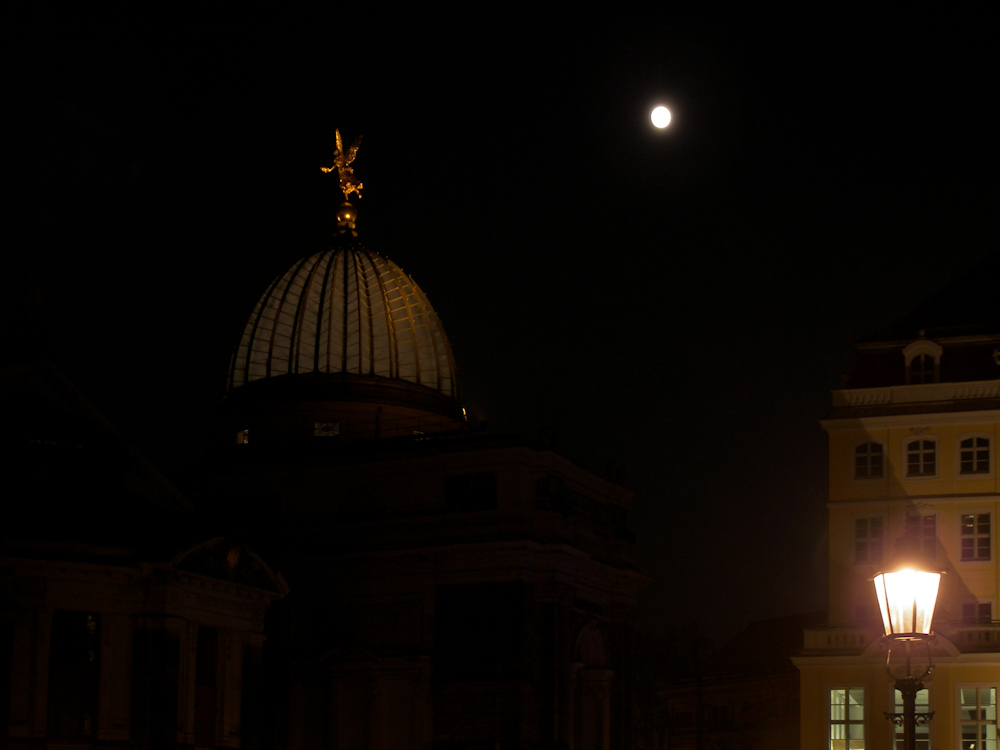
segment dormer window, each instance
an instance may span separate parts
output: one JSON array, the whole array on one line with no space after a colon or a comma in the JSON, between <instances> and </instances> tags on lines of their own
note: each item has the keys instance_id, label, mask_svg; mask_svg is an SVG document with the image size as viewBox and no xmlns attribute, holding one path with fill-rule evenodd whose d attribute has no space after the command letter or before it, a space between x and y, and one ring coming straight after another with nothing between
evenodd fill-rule
<instances>
[{"instance_id":1,"label":"dormer window","mask_svg":"<svg viewBox=\"0 0 1000 750\"><path fill-rule=\"evenodd\" d=\"M907 346L903 351L905 366L905 384L912 385L940 382L940 363L942 348L934 342L921 338Z\"/></svg>"},{"instance_id":2,"label":"dormer window","mask_svg":"<svg viewBox=\"0 0 1000 750\"><path fill-rule=\"evenodd\" d=\"M914 384L932 383L937 381L935 374L935 362L929 355L921 354L914 357L910 362L909 373L909 383Z\"/></svg>"}]
</instances>

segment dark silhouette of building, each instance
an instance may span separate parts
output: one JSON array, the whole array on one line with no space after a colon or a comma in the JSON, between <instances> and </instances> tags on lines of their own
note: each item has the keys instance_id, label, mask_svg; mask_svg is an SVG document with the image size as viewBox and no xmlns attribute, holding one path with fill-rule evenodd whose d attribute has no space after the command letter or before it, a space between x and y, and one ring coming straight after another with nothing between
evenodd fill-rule
<instances>
[{"instance_id":1,"label":"dark silhouette of building","mask_svg":"<svg viewBox=\"0 0 1000 750\"><path fill-rule=\"evenodd\" d=\"M259 712L260 665L265 611L287 591L283 582L252 550L230 539L200 537L191 505L57 370L45 361L0 370L5 497L0 555L0 703L3 745L9 748L62 747L239 747L242 716Z\"/></svg>"},{"instance_id":2,"label":"dark silhouette of building","mask_svg":"<svg viewBox=\"0 0 1000 750\"><path fill-rule=\"evenodd\" d=\"M766 750L797 749L799 745L799 674L791 659L802 650L804 627L825 621L825 613L810 613L754 622L682 678L674 680L661 691L666 707L665 746L667 750Z\"/></svg>"},{"instance_id":3,"label":"dark silhouette of building","mask_svg":"<svg viewBox=\"0 0 1000 750\"><path fill-rule=\"evenodd\" d=\"M250 318L232 359L226 395L218 409L216 451L196 470L188 499L159 474L57 373L41 365L7 371L2 382L9 403L31 396L5 434L37 503L4 529L0 650L9 674L1 694L9 747L262 748L572 748L606 750L630 748L632 639L637 593L647 582L636 570L634 538L625 525L630 493L546 449L468 428L461 405L450 346L430 302L398 266L358 242L353 206L342 205L332 246L297 263L268 287Z\"/></svg>"}]
</instances>

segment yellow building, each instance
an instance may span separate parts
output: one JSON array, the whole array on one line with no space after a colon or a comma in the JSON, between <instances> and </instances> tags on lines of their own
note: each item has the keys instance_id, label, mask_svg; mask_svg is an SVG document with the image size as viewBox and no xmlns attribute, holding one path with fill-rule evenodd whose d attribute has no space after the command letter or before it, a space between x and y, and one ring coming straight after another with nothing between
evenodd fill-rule
<instances>
[{"instance_id":1,"label":"yellow building","mask_svg":"<svg viewBox=\"0 0 1000 750\"><path fill-rule=\"evenodd\" d=\"M801 674L801 747L852 750L893 747L894 731L901 747L902 729L895 729L883 713L902 711L886 671L881 621L871 579L884 566L888 567L903 535L931 567L944 571L933 627L937 637L930 651L934 666L918 698L917 712L934 711L933 720L918 729L918 749L997 750L997 696L1000 689L1000 564L997 541L1000 492L996 449L1000 438L1000 328L914 330L910 337L858 345L857 363L844 389L833 391L833 408L822 426L829 438L829 621L826 627L805 630L803 654L795 660Z\"/></svg>"}]
</instances>

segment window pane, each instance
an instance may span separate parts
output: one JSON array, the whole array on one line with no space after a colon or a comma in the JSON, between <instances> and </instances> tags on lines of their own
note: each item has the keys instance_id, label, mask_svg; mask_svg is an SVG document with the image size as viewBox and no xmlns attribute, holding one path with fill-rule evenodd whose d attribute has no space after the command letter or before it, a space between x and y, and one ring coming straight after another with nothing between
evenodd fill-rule
<instances>
[{"instance_id":1,"label":"window pane","mask_svg":"<svg viewBox=\"0 0 1000 750\"><path fill-rule=\"evenodd\" d=\"M985 688L980 690L980 704L982 707L985 715L984 718L990 721L996 721L996 688Z\"/></svg>"}]
</instances>

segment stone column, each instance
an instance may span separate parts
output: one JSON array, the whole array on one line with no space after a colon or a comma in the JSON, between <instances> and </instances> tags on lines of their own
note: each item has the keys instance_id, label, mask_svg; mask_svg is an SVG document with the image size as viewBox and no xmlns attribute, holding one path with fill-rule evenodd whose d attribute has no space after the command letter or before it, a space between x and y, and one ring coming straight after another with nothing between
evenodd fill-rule
<instances>
[{"instance_id":1,"label":"stone column","mask_svg":"<svg viewBox=\"0 0 1000 750\"><path fill-rule=\"evenodd\" d=\"M220 719L216 725L216 747L240 748L240 733L242 686L242 662L243 652L241 634L237 631L220 629L218 646L219 652L219 673L217 677L220 700L217 715Z\"/></svg>"},{"instance_id":2,"label":"stone column","mask_svg":"<svg viewBox=\"0 0 1000 750\"><path fill-rule=\"evenodd\" d=\"M98 715L97 739L108 741L128 741L130 737L132 642L133 625L131 616L123 613L101 613L100 685Z\"/></svg>"},{"instance_id":3,"label":"stone column","mask_svg":"<svg viewBox=\"0 0 1000 750\"><path fill-rule=\"evenodd\" d=\"M178 702L177 725L177 741L178 745L194 748L195 689L195 681L197 650L197 634L198 626L191 622L185 622L179 627L180 645L180 655L178 667Z\"/></svg>"},{"instance_id":4,"label":"stone column","mask_svg":"<svg viewBox=\"0 0 1000 750\"><path fill-rule=\"evenodd\" d=\"M577 746L578 750L610 750L611 718L610 708L611 698L611 687L614 675L613 670L599 669L583 669L579 671L580 707L580 737Z\"/></svg>"},{"instance_id":5,"label":"stone column","mask_svg":"<svg viewBox=\"0 0 1000 750\"><path fill-rule=\"evenodd\" d=\"M17 748L28 742L44 739L46 735L48 690L49 654L52 611L48 609L23 611L14 621L12 651L9 724L8 735L10 748Z\"/></svg>"}]
</instances>

